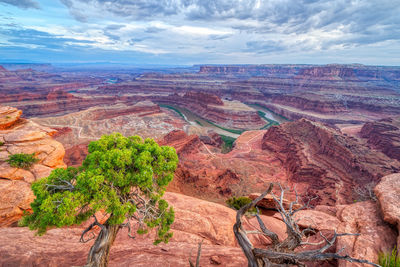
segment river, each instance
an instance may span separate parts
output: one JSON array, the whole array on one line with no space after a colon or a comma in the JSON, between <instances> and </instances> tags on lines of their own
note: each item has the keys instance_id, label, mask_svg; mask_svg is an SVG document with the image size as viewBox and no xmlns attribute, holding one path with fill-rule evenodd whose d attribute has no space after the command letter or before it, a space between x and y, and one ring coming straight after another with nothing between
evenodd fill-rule
<instances>
[{"instance_id":1,"label":"river","mask_svg":"<svg viewBox=\"0 0 400 267\"><path fill-rule=\"evenodd\" d=\"M220 128L215 125L210 123L206 120L190 111L187 109L181 107L170 105L161 105L162 107L171 109L172 110L179 111L186 121L191 125L205 128L208 130L212 130L221 135L229 136L235 138L239 137L239 134L233 133ZM267 119L273 120L279 122L277 123L282 123L287 121L286 119L274 113L267 109L257 105L247 105L258 111L262 111ZM269 123L268 120L265 120L267 125Z\"/></svg>"}]
</instances>

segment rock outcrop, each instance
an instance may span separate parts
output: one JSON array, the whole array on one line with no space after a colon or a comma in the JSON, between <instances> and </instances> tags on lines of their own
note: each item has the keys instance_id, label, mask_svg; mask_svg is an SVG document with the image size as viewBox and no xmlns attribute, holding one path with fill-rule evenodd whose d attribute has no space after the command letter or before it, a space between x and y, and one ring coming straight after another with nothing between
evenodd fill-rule
<instances>
[{"instance_id":1,"label":"rock outcrop","mask_svg":"<svg viewBox=\"0 0 400 267\"><path fill-rule=\"evenodd\" d=\"M254 131L248 131L244 133L236 140L233 150L226 154L222 154L220 149L203 143L197 135L187 135L185 132L177 130L170 133L158 142L162 145L169 145L175 147L180 161L173 181L169 186L169 190L217 202L225 202L226 199L232 196L244 196L268 187L270 181L286 181L284 169L279 161L272 152L261 150L261 143L262 137L266 130Z\"/></svg>"},{"instance_id":2,"label":"rock outcrop","mask_svg":"<svg viewBox=\"0 0 400 267\"><path fill-rule=\"evenodd\" d=\"M267 195L257 203L257 206L267 210L277 210L276 202L272 196L271 195ZM286 199L283 199L282 203L284 208L287 209L289 209L291 203L292 202ZM260 196L260 194L258 193L253 193L248 196L248 197L253 200ZM301 207L301 205L297 204L293 204L292 207L293 209L297 209Z\"/></svg>"},{"instance_id":3,"label":"rock outcrop","mask_svg":"<svg viewBox=\"0 0 400 267\"><path fill-rule=\"evenodd\" d=\"M334 216L327 214L327 213L315 210L301 210L296 213L295 213L294 217L300 227L305 228L306 228L310 227L319 231L327 230L332 231L338 231L340 223L339 219L338 219Z\"/></svg>"},{"instance_id":4,"label":"rock outcrop","mask_svg":"<svg viewBox=\"0 0 400 267\"><path fill-rule=\"evenodd\" d=\"M319 197L314 203L332 205L337 204L352 203L357 197L354 193L355 188L378 182L380 178L388 174L398 172L400 168L399 162L391 159L382 153L370 149L361 143L355 138L342 135L339 131L305 119L270 127L263 137L262 146L264 150L275 152L277 156L285 167L288 179L302 193Z\"/></svg>"},{"instance_id":5,"label":"rock outcrop","mask_svg":"<svg viewBox=\"0 0 400 267\"><path fill-rule=\"evenodd\" d=\"M340 233L357 233L361 235L357 236L348 236L338 237L337 250L344 249L342 253L347 254L355 258L368 260L372 262L377 262L379 253L383 251L391 251L395 244L397 235L396 231L383 221L378 207L376 203L372 201L366 201L338 207L338 217L341 222L338 231ZM346 261L339 261L338 266L342 267L346 266L347 267L366 266L362 264L351 263Z\"/></svg>"},{"instance_id":6,"label":"rock outcrop","mask_svg":"<svg viewBox=\"0 0 400 267\"><path fill-rule=\"evenodd\" d=\"M367 139L367 142L377 149L381 151L389 157L400 161L400 117L394 117L392 118L388 118L377 121L371 122L366 123L362 128L360 132L360 136Z\"/></svg>"},{"instance_id":7,"label":"rock outcrop","mask_svg":"<svg viewBox=\"0 0 400 267\"><path fill-rule=\"evenodd\" d=\"M51 137L55 132L53 129L41 126L31 121L23 119L18 119L21 114L21 111L8 107L0 107L0 130L0 149L0 226L5 226L13 224L22 216L23 212L30 209L30 203L33 199L33 194L30 188L30 183L36 180L49 175L54 168L62 168L66 166L63 161L65 151L62 145ZM33 154L39 160L28 169L16 168L9 165L6 161L10 155L18 153Z\"/></svg>"},{"instance_id":8,"label":"rock outcrop","mask_svg":"<svg viewBox=\"0 0 400 267\"><path fill-rule=\"evenodd\" d=\"M237 267L245 265L246 261L241 249L236 245L232 229L236 212L226 207L213 203L174 193L166 192L165 199L175 208L175 221L172 226L173 236L168 244L152 245L154 232L144 236L138 236L134 239L128 238L126 229L121 230L111 250L110 261L110 266L188 266L188 258L192 255L193 261L196 254L198 242L203 241L200 266L226 266ZM28 266L33 265L62 266L83 265L90 247L94 241L84 244L78 243L83 227L70 227L59 229L52 229L42 236L35 236L33 231L26 228L0 228L0 243L0 266ZM278 221L278 225L284 224ZM30 253L20 253L25 251Z\"/></svg>"},{"instance_id":9,"label":"rock outcrop","mask_svg":"<svg viewBox=\"0 0 400 267\"><path fill-rule=\"evenodd\" d=\"M4 130L10 127L16 123L18 121L22 114L22 111L12 107L2 106L0 108L0 130Z\"/></svg>"},{"instance_id":10,"label":"rock outcrop","mask_svg":"<svg viewBox=\"0 0 400 267\"><path fill-rule=\"evenodd\" d=\"M400 199L400 174L396 173L383 177L380 182L375 188L374 191L378 199L383 215L383 219L387 222L395 226L397 225L398 232L399 234L397 244L398 249L400 246L400 205L399 207Z\"/></svg>"}]
</instances>

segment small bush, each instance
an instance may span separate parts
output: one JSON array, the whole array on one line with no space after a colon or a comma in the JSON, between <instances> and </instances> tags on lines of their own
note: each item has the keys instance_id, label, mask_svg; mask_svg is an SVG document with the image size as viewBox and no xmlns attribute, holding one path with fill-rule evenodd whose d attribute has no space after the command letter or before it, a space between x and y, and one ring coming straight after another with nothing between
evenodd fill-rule
<instances>
[{"instance_id":1,"label":"small bush","mask_svg":"<svg viewBox=\"0 0 400 267\"><path fill-rule=\"evenodd\" d=\"M21 153L19 154L14 154L9 156L8 160L6 160L9 164L9 165L13 167L20 168L28 169L35 163L39 161L40 160L34 157L34 152L33 154L29 154Z\"/></svg>"},{"instance_id":2,"label":"small bush","mask_svg":"<svg viewBox=\"0 0 400 267\"><path fill-rule=\"evenodd\" d=\"M4 142L0 141L0 147L4 145Z\"/></svg>"},{"instance_id":3,"label":"small bush","mask_svg":"<svg viewBox=\"0 0 400 267\"><path fill-rule=\"evenodd\" d=\"M233 209L238 210L245 205L251 203L252 199L251 199L248 197L243 196L241 197L235 197L229 198L226 202L229 207ZM249 212L256 212L256 208L252 208L254 209L249 210Z\"/></svg>"},{"instance_id":4,"label":"small bush","mask_svg":"<svg viewBox=\"0 0 400 267\"><path fill-rule=\"evenodd\" d=\"M392 251L387 253L380 253L379 256L379 265L381 265L383 267L400 267L400 258L397 254L397 249L395 246Z\"/></svg>"},{"instance_id":5,"label":"small bush","mask_svg":"<svg viewBox=\"0 0 400 267\"><path fill-rule=\"evenodd\" d=\"M365 201L370 200L377 201L377 198L374 192L374 189L377 183L376 182L372 182L370 183L362 186L358 186L353 189L354 194L353 192L355 202L361 201Z\"/></svg>"},{"instance_id":6,"label":"small bush","mask_svg":"<svg viewBox=\"0 0 400 267\"><path fill-rule=\"evenodd\" d=\"M229 136L221 135L220 135L223 142L223 144L221 148L221 152L225 154L226 153L230 152L233 149L234 143L236 140L237 139Z\"/></svg>"}]
</instances>

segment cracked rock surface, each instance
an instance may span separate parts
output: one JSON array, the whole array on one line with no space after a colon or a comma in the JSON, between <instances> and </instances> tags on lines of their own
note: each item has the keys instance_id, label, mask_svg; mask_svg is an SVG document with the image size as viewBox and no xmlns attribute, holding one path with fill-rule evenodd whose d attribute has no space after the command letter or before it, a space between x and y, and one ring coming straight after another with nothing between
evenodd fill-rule
<instances>
[{"instance_id":1,"label":"cracked rock surface","mask_svg":"<svg viewBox=\"0 0 400 267\"><path fill-rule=\"evenodd\" d=\"M32 202L34 197L30 187L31 183L50 174L53 169L66 167L63 161L65 150L61 143L55 141L51 136L56 132L49 128L41 126L31 121L20 118L22 112L16 108L8 107L0 107L0 200L0 227L9 226L15 224L20 218L25 211L30 209L30 202ZM6 161L10 155L18 153L33 154L39 161L28 169L15 168L9 165Z\"/></svg>"}]
</instances>

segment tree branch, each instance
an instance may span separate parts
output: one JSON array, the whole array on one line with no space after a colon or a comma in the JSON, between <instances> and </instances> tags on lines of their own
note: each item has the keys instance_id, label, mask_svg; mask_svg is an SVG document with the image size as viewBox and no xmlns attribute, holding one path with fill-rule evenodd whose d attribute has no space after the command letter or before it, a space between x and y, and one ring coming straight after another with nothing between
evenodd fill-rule
<instances>
[{"instance_id":1,"label":"tree branch","mask_svg":"<svg viewBox=\"0 0 400 267\"><path fill-rule=\"evenodd\" d=\"M342 256L335 253L318 253L306 251L306 252L293 253L289 253L279 252L267 250L256 248L253 249L255 255L258 257L265 257L269 259L283 260L293 264L297 261L303 262L306 261L322 261L327 260L340 259L345 260L350 262L365 263L373 266L380 267L380 265L370 262L366 260L362 260L353 258L347 255Z\"/></svg>"},{"instance_id":2,"label":"tree branch","mask_svg":"<svg viewBox=\"0 0 400 267\"><path fill-rule=\"evenodd\" d=\"M191 260L191 254L189 260L190 267L200 267L200 263L201 251L202 244L204 240L202 240L202 241L198 243L198 248L196 260L196 264L194 265Z\"/></svg>"},{"instance_id":3,"label":"tree branch","mask_svg":"<svg viewBox=\"0 0 400 267\"><path fill-rule=\"evenodd\" d=\"M85 240L84 238L85 234L89 232L94 226L98 226L102 229L104 229L105 226L98 222L98 221L95 215L93 215L95 221L86 228L82 233L80 238L80 242L85 243L95 238L96 237L94 233L92 232L91 231L92 236L89 238Z\"/></svg>"},{"instance_id":4,"label":"tree branch","mask_svg":"<svg viewBox=\"0 0 400 267\"><path fill-rule=\"evenodd\" d=\"M307 207L314 198L309 198L308 202L303 206L294 210L295 205L298 204L299 196L295 189L296 199L292 201L286 209L284 203L285 192L289 190L278 183L279 187L281 191L279 197L272 193L272 183L266 191L257 198L237 211L234 229L235 236L247 259L249 267L274 266L289 266L293 265L300 266L306 266L304 262L313 261L320 261L337 259L351 262L364 263L374 266L380 266L366 260L357 259L353 258L348 255L343 256L339 254L344 250L340 249L336 253L324 253L335 244L338 236L360 235L349 233L334 233L333 238L328 238L320 231L321 241L313 243L302 240L310 233L317 233L311 226L301 231L296 221L293 217L294 213ZM242 218L247 211L255 206L255 205L270 192L277 208L286 226L287 237L284 241L280 242L277 234L267 229L260 217L259 212L255 215L262 231L245 231L242 227ZM269 246L268 249L254 248L246 234L261 234L270 238L273 246ZM310 245L315 246L324 245L320 248L301 252L296 252L295 249L305 245Z\"/></svg>"},{"instance_id":5,"label":"tree branch","mask_svg":"<svg viewBox=\"0 0 400 267\"><path fill-rule=\"evenodd\" d=\"M265 235L271 239L273 247L274 246L275 246L279 243L279 239L277 234L273 232L268 230L263 222L260 217L259 214L256 214L256 217L262 231ZM257 210L258 212L258 209Z\"/></svg>"}]
</instances>

